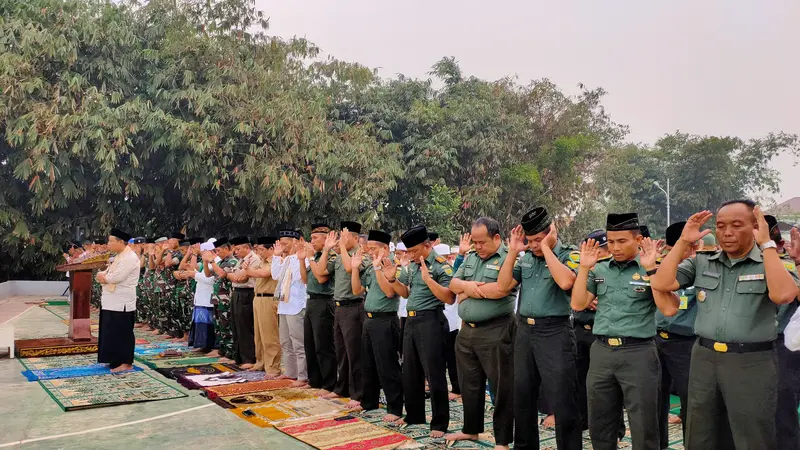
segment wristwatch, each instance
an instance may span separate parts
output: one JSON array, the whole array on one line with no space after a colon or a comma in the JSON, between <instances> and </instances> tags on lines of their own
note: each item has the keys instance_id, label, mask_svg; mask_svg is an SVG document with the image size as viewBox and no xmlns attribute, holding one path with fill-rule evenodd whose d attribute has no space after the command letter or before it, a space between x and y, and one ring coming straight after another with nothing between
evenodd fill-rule
<instances>
[{"instance_id":1,"label":"wristwatch","mask_svg":"<svg viewBox=\"0 0 800 450\"><path fill-rule=\"evenodd\" d=\"M760 250L761 248L762 252L767 249L772 248L777 250L777 244L772 240L771 240L761 245L760 246Z\"/></svg>"},{"instance_id":2,"label":"wristwatch","mask_svg":"<svg viewBox=\"0 0 800 450\"><path fill-rule=\"evenodd\" d=\"M646 271L646 275L649 276L655 275L658 269L656 269L658 268Z\"/></svg>"}]
</instances>

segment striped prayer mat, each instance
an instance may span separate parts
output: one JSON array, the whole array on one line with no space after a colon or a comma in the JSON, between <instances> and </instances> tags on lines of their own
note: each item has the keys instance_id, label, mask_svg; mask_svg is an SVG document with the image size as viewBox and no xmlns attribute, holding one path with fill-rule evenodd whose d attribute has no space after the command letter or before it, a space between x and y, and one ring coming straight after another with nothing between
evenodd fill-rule
<instances>
[{"instance_id":1,"label":"striped prayer mat","mask_svg":"<svg viewBox=\"0 0 800 450\"><path fill-rule=\"evenodd\" d=\"M376 449L421 448L422 445L403 435L375 425L351 416L346 416L338 418L322 420L315 422L300 425L280 426L275 428L292 437L316 448L325 450Z\"/></svg>"},{"instance_id":2,"label":"striped prayer mat","mask_svg":"<svg viewBox=\"0 0 800 450\"><path fill-rule=\"evenodd\" d=\"M270 395L270 391L251 396L249 400L263 402L245 405L229 410L239 417L259 427L267 427L295 425L319 421L325 419L330 419L345 415L349 413L342 404L318 397L292 400L283 400Z\"/></svg>"},{"instance_id":3,"label":"striped prayer mat","mask_svg":"<svg viewBox=\"0 0 800 450\"><path fill-rule=\"evenodd\" d=\"M222 386L204 388L207 394L208 398L212 399L217 397L221 397L245 394L253 393L261 391L267 391L276 389L289 388L294 381L287 378L287 380L271 380L255 381Z\"/></svg>"}]
</instances>

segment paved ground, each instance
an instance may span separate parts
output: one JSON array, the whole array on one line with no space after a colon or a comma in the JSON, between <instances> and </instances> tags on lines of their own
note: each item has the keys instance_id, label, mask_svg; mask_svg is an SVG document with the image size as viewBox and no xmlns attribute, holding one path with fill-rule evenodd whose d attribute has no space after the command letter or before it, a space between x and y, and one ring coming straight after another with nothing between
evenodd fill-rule
<instances>
[{"instance_id":1,"label":"paved ground","mask_svg":"<svg viewBox=\"0 0 800 450\"><path fill-rule=\"evenodd\" d=\"M286 450L311 448L272 429L262 429L248 423L198 395L198 391L187 391L172 381L155 374L190 395L186 398L67 412L63 412L37 382L27 382L20 372L24 369L18 361L11 359L0 348L0 448L48 449L173 448L229 449L250 448L268 448ZM16 338L66 336L67 326L57 317L42 307L24 304L38 299L28 297L14 297L0 301L0 323L8 321L15 326Z\"/></svg>"}]
</instances>

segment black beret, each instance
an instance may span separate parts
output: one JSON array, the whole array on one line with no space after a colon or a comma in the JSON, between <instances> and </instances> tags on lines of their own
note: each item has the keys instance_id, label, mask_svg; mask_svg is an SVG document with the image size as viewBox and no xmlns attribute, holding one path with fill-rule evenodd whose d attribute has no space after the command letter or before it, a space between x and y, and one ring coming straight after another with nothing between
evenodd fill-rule
<instances>
[{"instance_id":1,"label":"black beret","mask_svg":"<svg viewBox=\"0 0 800 450\"><path fill-rule=\"evenodd\" d=\"M182 247L191 245L189 240L188 239L184 239L179 241L179 246Z\"/></svg>"},{"instance_id":2,"label":"black beret","mask_svg":"<svg viewBox=\"0 0 800 450\"><path fill-rule=\"evenodd\" d=\"M435 241L439 238L439 234L435 232L428 232L428 239L431 241Z\"/></svg>"},{"instance_id":3,"label":"black beret","mask_svg":"<svg viewBox=\"0 0 800 450\"><path fill-rule=\"evenodd\" d=\"M184 240L185 239L185 235L179 232L174 232L169 235L169 238L172 239Z\"/></svg>"},{"instance_id":4,"label":"black beret","mask_svg":"<svg viewBox=\"0 0 800 450\"><path fill-rule=\"evenodd\" d=\"M521 224L526 235L534 235L542 232L548 229L551 225L552 221L544 207L537 207L527 212L521 219Z\"/></svg>"},{"instance_id":5,"label":"black beret","mask_svg":"<svg viewBox=\"0 0 800 450\"><path fill-rule=\"evenodd\" d=\"M623 213L619 214L613 213L608 213L607 218L606 231L625 231L632 230L639 231L638 213Z\"/></svg>"},{"instance_id":6,"label":"black beret","mask_svg":"<svg viewBox=\"0 0 800 450\"><path fill-rule=\"evenodd\" d=\"M687 222L683 221L684 222L677 222L672 224L666 229L665 234L665 241L666 245L671 247L675 245L678 241Z\"/></svg>"},{"instance_id":7,"label":"black beret","mask_svg":"<svg viewBox=\"0 0 800 450\"><path fill-rule=\"evenodd\" d=\"M329 225L325 222L319 222L315 223L311 223L311 232L312 234L317 233L328 233L331 231Z\"/></svg>"},{"instance_id":8,"label":"black beret","mask_svg":"<svg viewBox=\"0 0 800 450\"><path fill-rule=\"evenodd\" d=\"M643 237L648 238L652 237L651 236L649 229L646 225L640 225L639 227L640 233Z\"/></svg>"},{"instance_id":9,"label":"black beret","mask_svg":"<svg viewBox=\"0 0 800 450\"><path fill-rule=\"evenodd\" d=\"M346 228L347 228L349 232L356 233L360 233L363 226L359 223L351 221L342 221L340 225L342 230Z\"/></svg>"},{"instance_id":10,"label":"black beret","mask_svg":"<svg viewBox=\"0 0 800 450\"><path fill-rule=\"evenodd\" d=\"M133 243L136 244L145 244L147 240L146 238L142 237L135 237Z\"/></svg>"},{"instance_id":11,"label":"black beret","mask_svg":"<svg viewBox=\"0 0 800 450\"><path fill-rule=\"evenodd\" d=\"M131 235L123 231L116 228L113 228L109 234L109 235L119 239L123 241L127 242L131 239Z\"/></svg>"},{"instance_id":12,"label":"black beret","mask_svg":"<svg viewBox=\"0 0 800 450\"><path fill-rule=\"evenodd\" d=\"M230 243L227 237L219 237L214 243L215 248L219 248L223 246L230 245Z\"/></svg>"},{"instance_id":13,"label":"black beret","mask_svg":"<svg viewBox=\"0 0 800 450\"><path fill-rule=\"evenodd\" d=\"M229 242L231 246L232 245L235 246L247 244L250 244L250 239L246 236L236 236L238 237L231 238Z\"/></svg>"},{"instance_id":14,"label":"black beret","mask_svg":"<svg viewBox=\"0 0 800 450\"><path fill-rule=\"evenodd\" d=\"M584 242L588 241L589 239L593 239L597 242L599 246L607 246L608 242L607 241L607 235L605 230L594 230L588 234L584 240Z\"/></svg>"},{"instance_id":15,"label":"black beret","mask_svg":"<svg viewBox=\"0 0 800 450\"><path fill-rule=\"evenodd\" d=\"M428 233L426 227L423 225L419 225L408 230L401 236L401 240L405 246L409 249L415 246L423 243L429 240L428 237Z\"/></svg>"},{"instance_id":16,"label":"black beret","mask_svg":"<svg viewBox=\"0 0 800 450\"><path fill-rule=\"evenodd\" d=\"M370 230L367 237L367 241L374 241L389 245L391 241L391 235L383 231L377 230Z\"/></svg>"},{"instance_id":17,"label":"black beret","mask_svg":"<svg viewBox=\"0 0 800 450\"><path fill-rule=\"evenodd\" d=\"M287 228L285 229L281 229L279 232L279 237L282 238L284 237L298 239L302 236L301 235L297 230Z\"/></svg>"},{"instance_id":18,"label":"black beret","mask_svg":"<svg viewBox=\"0 0 800 450\"><path fill-rule=\"evenodd\" d=\"M155 243L155 239L153 238L146 238L145 243L150 244L151 244Z\"/></svg>"},{"instance_id":19,"label":"black beret","mask_svg":"<svg viewBox=\"0 0 800 450\"><path fill-rule=\"evenodd\" d=\"M205 240L205 239L201 237L193 237L188 239L189 244L192 245L198 244L206 241Z\"/></svg>"}]
</instances>

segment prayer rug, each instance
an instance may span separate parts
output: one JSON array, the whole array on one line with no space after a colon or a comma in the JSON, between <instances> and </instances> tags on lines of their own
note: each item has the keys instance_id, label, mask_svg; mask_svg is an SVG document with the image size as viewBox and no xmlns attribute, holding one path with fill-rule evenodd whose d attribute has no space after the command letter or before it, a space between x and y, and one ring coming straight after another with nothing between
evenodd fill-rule
<instances>
[{"instance_id":1,"label":"prayer rug","mask_svg":"<svg viewBox=\"0 0 800 450\"><path fill-rule=\"evenodd\" d=\"M135 345L146 345L150 343L150 341L146 339L142 338L136 338L135 341Z\"/></svg>"},{"instance_id":2,"label":"prayer rug","mask_svg":"<svg viewBox=\"0 0 800 450\"><path fill-rule=\"evenodd\" d=\"M246 394L277 389L288 388L295 381L289 379L285 380L266 380L235 384L231 385L205 388L208 398L212 398L229 396Z\"/></svg>"},{"instance_id":3,"label":"prayer rug","mask_svg":"<svg viewBox=\"0 0 800 450\"><path fill-rule=\"evenodd\" d=\"M45 301L48 306L67 306L67 308L70 304L69 301L65 300L49 300L49 299Z\"/></svg>"},{"instance_id":4,"label":"prayer rug","mask_svg":"<svg viewBox=\"0 0 800 450\"><path fill-rule=\"evenodd\" d=\"M54 369L32 370L27 370L20 373L30 381L49 380L56 379L80 377L90 376L107 375L112 374L111 369L106 364L93 364L94 365L58 368ZM126 373L143 370L142 368L134 366L132 370L119 373Z\"/></svg>"},{"instance_id":5,"label":"prayer rug","mask_svg":"<svg viewBox=\"0 0 800 450\"><path fill-rule=\"evenodd\" d=\"M153 377L146 372L132 372L118 375L107 375L38 381L59 406L65 411L109 406L130 403L144 402L186 397L186 394Z\"/></svg>"},{"instance_id":6,"label":"prayer rug","mask_svg":"<svg viewBox=\"0 0 800 450\"><path fill-rule=\"evenodd\" d=\"M179 376L209 374L215 374L227 372L236 372L240 370L237 365L217 363L216 364L196 365L185 367L156 369L156 371L168 378L175 379Z\"/></svg>"},{"instance_id":7,"label":"prayer rug","mask_svg":"<svg viewBox=\"0 0 800 450\"><path fill-rule=\"evenodd\" d=\"M195 389L239 383L254 381L259 381L263 380L265 376L265 372L251 371L235 371L230 373L212 374L189 374L177 376L176 379L181 385L189 389Z\"/></svg>"},{"instance_id":8,"label":"prayer rug","mask_svg":"<svg viewBox=\"0 0 800 450\"><path fill-rule=\"evenodd\" d=\"M253 405L266 403L272 401L286 401L306 399L319 398L314 394L314 390L297 388L290 388L286 389L279 389L268 391L264 391L234 396L218 397L212 400L219 405L229 409L238 408L243 408Z\"/></svg>"},{"instance_id":9,"label":"prayer rug","mask_svg":"<svg viewBox=\"0 0 800 450\"><path fill-rule=\"evenodd\" d=\"M280 400L274 398L265 402L229 409L236 415L259 427L270 427L293 424L306 423L328 418L332 418L347 414L347 410L341 404L317 397L315 398L292 400ZM270 397L269 393L262 393L252 400L266 399Z\"/></svg>"},{"instance_id":10,"label":"prayer rug","mask_svg":"<svg viewBox=\"0 0 800 450\"><path fill-rule=\"evenodd\" d=\"M46 357L20 358L19 361L26 369L32 371L65 368L69 367L86 366L97 364L97 354L79 354L73 355Z\"/></svg>"},{"instance_id":11,"label":"prayer rug","mask_svg":"<svg viewBox=\"0 0 800 450\"><path fill-rule=\"evenodd\" d=\"M140 360L138 361L152 369L167 368L179 368L189 366L205 365L208 364L217 363L219 358L203 357L197 357L195 358L165 359L152 361L146 360Z\"/></svg>"},{"instance_id":12,"label":"prayer rug","mask_svg":"<svg viewBox=\"0 0 800 450\"><path fill-rule=\"evenodd\" d=\"M316 448L326 450L375 449L419 448L423 447L406 436L372 424L351 416L345 416L339 418L322 420L315 422L298 425L282 426L275 427L286 434Z\"/></svg>"},{"instance_id":13,"label":"prayer rug","mask_svg":"<svg viewBox=\"0 0 800 450\"><path fill-rule=\"evenodd\" d=\"M151 342L144 342L141 344L136 344L134 351L135 353L140 352L147 355L149 350L157 350L161 351L172 348L179 349L189 349L185 342L161 341L156 340Z\"/></svg>"},{"instance_id":14,"label":"prayer rug","mask_svg":"<svg viewBox=\"0 0 800 450\"><path fill-rule=\"evenodd\" d=\"M201 356L205 355L194 351L187 347L183 346L166 346L158 346L149 348L145 348L142 346L135 347L134 352L135 357L139 357L140 359L153 360L167 359L169 358L173 359L180 358ZM182 353L177 356L160 356L161 352L169 351L173 350Z\"/></svg>"}]
</instances>

